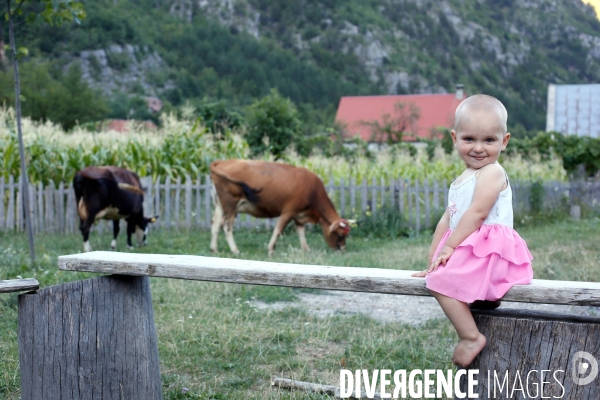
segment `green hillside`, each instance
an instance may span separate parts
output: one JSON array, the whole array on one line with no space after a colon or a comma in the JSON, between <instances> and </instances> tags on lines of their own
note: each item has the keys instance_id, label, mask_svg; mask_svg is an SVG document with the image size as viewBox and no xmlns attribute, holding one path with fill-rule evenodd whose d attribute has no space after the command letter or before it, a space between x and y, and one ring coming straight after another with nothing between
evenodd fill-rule
<instances>
[{"instance_id":1,"label":"green hillside","mask_svg":"<svg viewBox=\"0 0 600 400\"><path fill-rule=\"evenodd\" d=\"M467 93L483 92L498 96L509 108L513 131L536 130L545 128L546 89L548 83L588 83L600 81L600 24L590 7L576 0L447 0L443 1L423 0L222 0L193 2L189 0L83 0L88 17L81 24L56 28L41 24L19 25L17 36L20 45L29 46L31 57L23 63L25 93L29 75L45 76L57 86L65 86L66 76L80 74L90 87L102 93L106 104L96 106L97 113L116 117L135 116L130 112L144 102L133 102L143 96L158 96L168 107L211 100L226 100L227 108L240 109L266 94L274 87L297 104L306 119L330 124L341 95L452 92L456 83L464 83ZM0 98L11 101L9 71L5 65L6 76L0 79ZM26 112L33 113L32 104L24 106Z\"/></svg>"}]
</instances>

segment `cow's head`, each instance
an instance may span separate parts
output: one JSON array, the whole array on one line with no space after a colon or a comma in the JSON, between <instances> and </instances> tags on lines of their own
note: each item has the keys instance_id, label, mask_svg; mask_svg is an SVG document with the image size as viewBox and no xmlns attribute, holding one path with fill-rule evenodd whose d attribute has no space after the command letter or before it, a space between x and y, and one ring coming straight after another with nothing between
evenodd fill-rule
<instances>
[{"instance_id":1,"label":"cow's head","mask_svg":"<svg viewBox=\"0 0 600 400\"><path fill-rule=\"evenodd\" d=\"M142 217L142 221L135 226L136 230L135 233L138 245L141 246L145 246L147 243L148 225L157 221L159 215L151 217Z\"/></svg>"},{"instance_id":2,"label":"cow's head","mask_svg":"<svg viewBox=\"0 0 600 400\"><path fill-rule=\"evenodd\" d=\"M328 244L331 248L338 250L345 250L345 243L346 239L350 232L350 222L344 219L339 220L334 222L329 226L328 232L325 232L325 237Z\"/></svg>"}]
</instances>

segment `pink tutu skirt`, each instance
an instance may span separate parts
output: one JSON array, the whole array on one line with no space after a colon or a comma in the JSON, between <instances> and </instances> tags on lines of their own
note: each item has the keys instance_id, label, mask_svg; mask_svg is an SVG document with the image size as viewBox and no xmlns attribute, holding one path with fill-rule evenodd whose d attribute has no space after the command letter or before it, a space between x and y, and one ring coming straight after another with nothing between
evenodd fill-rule
<instances>
[{"instance_id":1,"label":"pink tutu skirt","mask_svg":"<svg viewBox=\"0 0 600 400\"><path fill-rule=\"evenodd\" d=\"M531 264L532 256L528 249L524 240L510 227L498 224L483 225L469 236L457 247L445 266L440 265L437 270L426 275L426 285L428 289L467 303L471 303L476 300L488 300L493 301L502 298L513 285L523 285L531 283L533 276ZM435 259L453 230L448 229L444 234L436 250L434 257Z\"/></svg>"}]
</instances>

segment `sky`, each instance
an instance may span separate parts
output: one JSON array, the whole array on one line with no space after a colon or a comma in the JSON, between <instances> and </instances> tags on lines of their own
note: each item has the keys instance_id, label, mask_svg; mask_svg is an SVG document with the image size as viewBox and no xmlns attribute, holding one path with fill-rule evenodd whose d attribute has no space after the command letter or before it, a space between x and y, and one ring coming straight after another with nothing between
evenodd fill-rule
<instances>
[{"instance_id":1,"label":"sky","mask_svg":"<svg viewBox=\"0 0 600 400\"><path fill-rule=\"evenodd\" d=\"M598 18L600 15L600 0L583 0L584 3L592 5L596 11L596 14Z\"/></svg>"}]
</instances>

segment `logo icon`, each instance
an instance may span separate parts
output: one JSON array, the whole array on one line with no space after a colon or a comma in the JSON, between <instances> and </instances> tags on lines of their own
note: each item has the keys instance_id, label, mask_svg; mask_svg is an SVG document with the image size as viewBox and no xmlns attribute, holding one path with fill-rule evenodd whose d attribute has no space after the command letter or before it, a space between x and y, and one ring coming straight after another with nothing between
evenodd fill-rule
<instances>
[{"instance_id":1,"label":"logo icon","mask_svg":"<svg viewBox=\"0 0 600 400\"><path fill-rule=\"evenodd\" d=\"M597 360L590 353L583 351L577 351L572 358L572 377L575 384L580 385L586 385L593 381L598 376L599 368Z\"/></svg>"}]
</instances>

